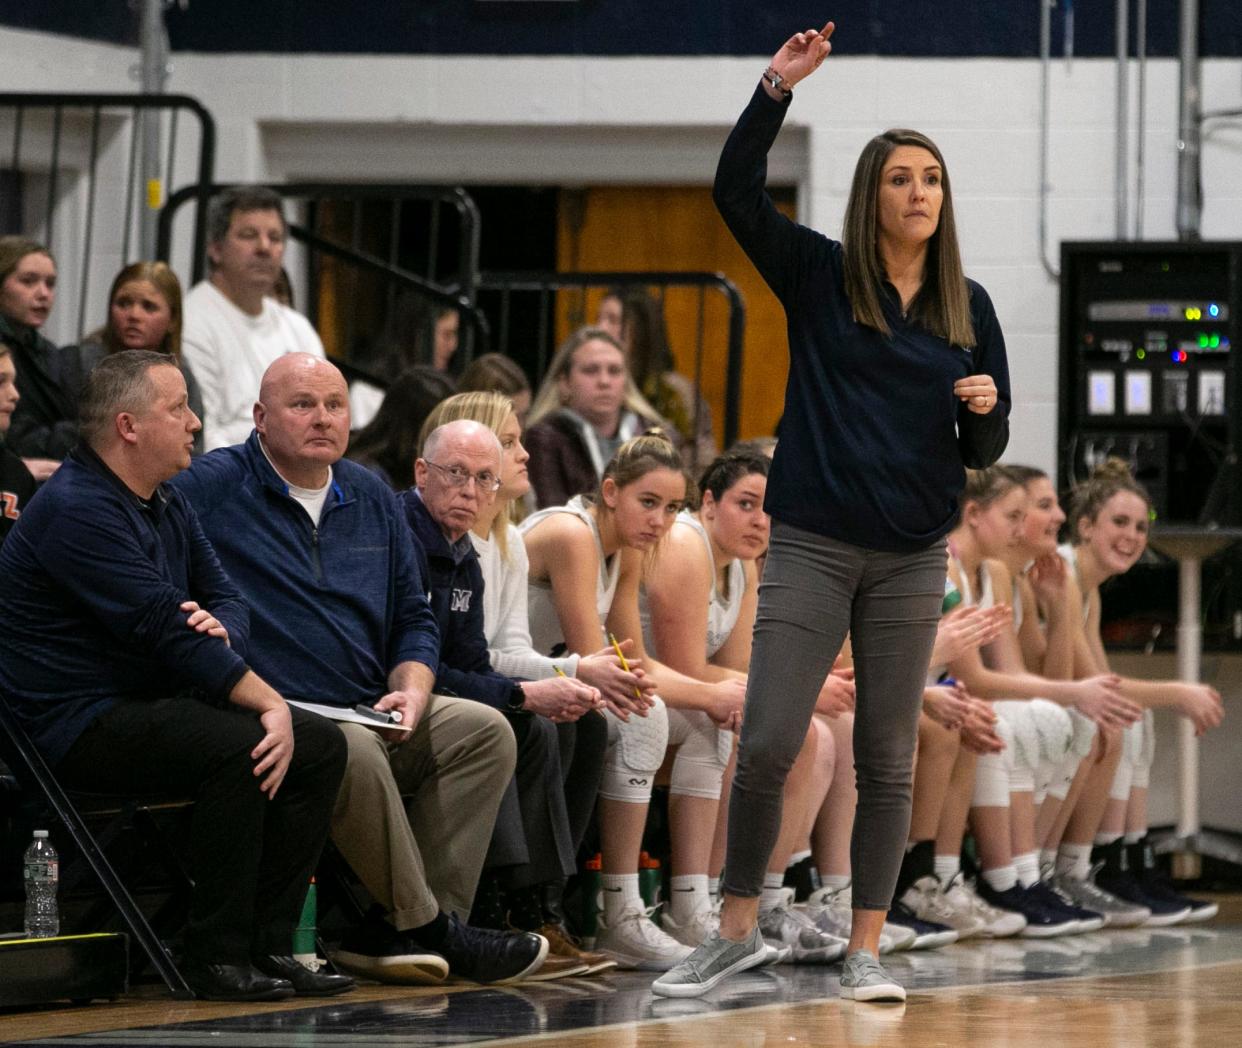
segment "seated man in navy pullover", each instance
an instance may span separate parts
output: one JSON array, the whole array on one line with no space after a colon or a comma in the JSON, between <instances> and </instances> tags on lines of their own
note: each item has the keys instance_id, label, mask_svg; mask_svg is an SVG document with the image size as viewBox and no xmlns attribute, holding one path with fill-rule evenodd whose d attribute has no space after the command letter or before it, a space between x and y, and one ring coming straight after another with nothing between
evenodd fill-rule
<instances>
[{"instance_id":1,"label":"seated man in navy pullover","mask_svg":"<svg viewBox=\"0 0 1242 1048\"><path fill-rule=\"evenodd\" d=\"M461 922L469 912L502 794L514 768L514 737L502 714L464 699L431 693L439 658L438 632L399 505L390 489L369 470L343 458L350 428L347 385L337 367L310 354L288 354L267 368L254 409L255 428L247 442L203 455L173 483L197 510L205 532L250 605L252 663L292 699L352 709L359 703L398 714L406 732L383 732L357 724L340 725L348 746L348 765L332 818L332 840L386 914L349 932L334 957L345 968L385 982L441 982L449 973L483 982L508 982L538 970L547 952L546 941L535 935L491 934Z\"/></svg>"},{"instance_id":2,"label":"seated man in navy pullover","mask_svg":"<svg viewBox=\"0 0 1242 1048\"><path fill-rule=\"evenodd\" d=\"M81 442L24 511L0 552L5 598L0 604L0 633L7 639L0 665L0 692L62 782L70 788L120 794L166 791L194 797L191 868L194 880L182 971L195 993L211 999L252 1000L341 992L354 984L345 976L313 974L290 957L293 933L312 872L328 831L329 813L345 767L345 740L330 721L291 707L248 664L248 608L224 572L186 499L163 483L188 464L198 420L188 407L185 383L172 357L129 350L107 357L91 374L82 397Z\"/></svg>"},{"instance_id":3,"label":"seated man in navy pullover","mask_svg":"<svg viewBox=\"0 0 1242 1048\"><path fill-rule=\"evenodd\" d=\"M575 679L560 677L522 683L494 671L490 665L483 618L483 576L470 534L484 499L490 502L498 488L502 457L499 441L490 429L474 421L454 420L430 432L415 467L416 488L401 496L442 638L436 687L504 710L519 741L515 782L502 804L487 864L498 876L484 879L475 908L479 922L494 922L503 913L513 925L544 930L562 957L586 962L592 968L605 959L598 955L585 957L560 935L559 893L565 877L573 872L576 849L565 801L568 766L562 766L562 740L569 743L566 762L594 764L591 789L596 789L607 742L606 723L594 712L603 706L597 690ZM494 895L502 886L506 895L501 905Z\"/></svg>"}]
</instances>

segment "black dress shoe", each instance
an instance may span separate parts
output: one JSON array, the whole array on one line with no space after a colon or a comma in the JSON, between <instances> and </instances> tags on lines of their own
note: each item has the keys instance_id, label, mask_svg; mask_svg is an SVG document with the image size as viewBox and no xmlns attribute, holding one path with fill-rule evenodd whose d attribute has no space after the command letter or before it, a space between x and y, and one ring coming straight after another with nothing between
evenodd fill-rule
<instances>
[{"instance_id":1,"label":"black dress shoe","mask_svg":"<svg viewBox=\"0 0 1242 1048\"><path fill-rule=\"evenodd\" d=\"M345 975L313 971L291 956L263 956L253 958L254 967L264 974L290 983L298 996L330 996L356 989L356 984L353 979Z\"/></svg>"},{"instance_id":2,"label":"black dress shoe","mask_svg":"<svg viewBox=\"0 0 1242 1048\"><path fill-rule=\"evenodd\" d=\"M186 961L181 966L181 971L188 985L198 998L208 1000L235 1001L262 1001L286 999L293 996L295 991L292 983L284 978L274 978L261 972L251 965L198 963Z\"/></svg>"}]
</instances>

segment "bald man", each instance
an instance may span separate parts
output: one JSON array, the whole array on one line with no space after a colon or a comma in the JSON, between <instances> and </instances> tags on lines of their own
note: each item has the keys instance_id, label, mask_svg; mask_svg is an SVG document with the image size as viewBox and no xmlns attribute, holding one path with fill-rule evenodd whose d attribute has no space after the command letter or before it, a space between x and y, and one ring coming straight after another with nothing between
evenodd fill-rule
<instances>
[{"instance_id":1,"label":"bald man","mask_svg":"<svg viewBox=\"0 0 1242 1048\"><path fill-rule=\"evenodd\" d=\"M342 723L348 746L348 765L332 818L332 839L385 914L348 933L334 959L353 972L390 982L429 983L454 975L482 982L513 982L540 969L548 943L536 935L485 932L466 923L500 801L515 766L515 738L503 715L476 702L431 693L439 660L439 635L401 508L391 490L369 470L344 459L350 427L348 388L337 367L310 354L288 354L267 367L253 412L254 429L246 443L202 455L176 484L194 506L223 563L251 606L251 662L289 698L348 709L361 705L393 713L407 734Z\"/></svg>"}]
</instances>

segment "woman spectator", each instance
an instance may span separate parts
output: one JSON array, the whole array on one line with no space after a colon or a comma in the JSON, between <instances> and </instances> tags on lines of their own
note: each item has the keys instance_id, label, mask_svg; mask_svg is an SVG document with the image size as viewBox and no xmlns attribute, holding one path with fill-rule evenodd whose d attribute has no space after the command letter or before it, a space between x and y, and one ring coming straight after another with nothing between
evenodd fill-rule
<instances>
[{"instance_id":1,"label":"woman spectator","mask_svg":"<svg viewBox=\"0 0 1242 1048\"><path fill-rule=\"evenodd\" d=\"M532 389L524 371L513 359L500 353L488 353L475 358L462 372L457 385L458 391L463 393L472 391L500 393L509 398L520 426L525 430L532 403Z\"/></svg>"},{"instance_id":2,"label":"woman spectator","mask_svg":"<svg viewBox=\"0 0 1242 1048\"><path fill-rule=\"evenodd\" d=\"M530 477L539 508L563 505L575 496L594 492L603 478L605 467L621 444L661 424L656 412L637 390L628 371L622 346L602 329L586 327L575 332L558 349L532 407L526 443L531 454Z\"/></svg>"},{"instance_id":3,"label":"woman spectator","mask_svg":"<svg viewBox=\"0 0 1242 1048\"><path fill-rule=\"evenodd\" d=\"M14 410L21 398L15 383L15 370L8 344L0 340L0 545L15 524L30 498L34 495L36 488L35 480L22 460L8 449L5 440Z\"/></svg>"},{"instance_id":4,"label":"woman spectator","mask_svg":"<svg viewBox=\"0 0 1242 1048\"><path fill-rule=\"evenodd\" d=\"M455 392L451 378L436 369L421 365L410 368L393 381L386 393L374 418L350 439L349 458L367 466L381 476L397 491L411 487L414 477L414 463L418 453L420 433L427 417L437 405Z\"/></svg>"},{"instance_id":5,"label":"woman spectator","mask_svg":"<svg viewBox=\"0 0 1242 1048\"><path fill-rule=\"evenodd\" d=\"M182 295L178 278L164 262L139 262L124 267L113 281L108 298L108 318L104 326L84 338L81 345L66 347L60 351L60 371L63 387L75 403L90 372L106 355L125 350L146 350L168 354L175 359L186 383L190 409L201 419L203 411L201 393L192 373L181 357ZM200 454L204 448L201 428L194 436L194 454Z\"/></svg>"},{"instance_id":6,"label":"woman spectator","mask_svg":"<svg viewBox=\"0 0 1242 1048\"><path fill-rule=\"evenodd\" d=\"M693 470L712 461L718 450L714 437L711 409L690 380L675 370L662 304L643 287L610 290L602 302L597 319L598 326L607 328L622 345L636 386L661 417L675 429L689 466Z\"/></svg>"},{"instance_id":7,"label":"woman spectator","mask_svg":"<svg viewBox=\"0 0 1242 1048\"><path fill-rule=\"evenodd\" d=\"M57 271L54 257L41 243L21 236L0 236L0 337L10 349L22 398L13 415L7 440L10 450L22 457L37 481L49 477L77 439L77 406L63 389L59 374L56 347L39 333L55 302Z\"/></svg>"}]
</instances>

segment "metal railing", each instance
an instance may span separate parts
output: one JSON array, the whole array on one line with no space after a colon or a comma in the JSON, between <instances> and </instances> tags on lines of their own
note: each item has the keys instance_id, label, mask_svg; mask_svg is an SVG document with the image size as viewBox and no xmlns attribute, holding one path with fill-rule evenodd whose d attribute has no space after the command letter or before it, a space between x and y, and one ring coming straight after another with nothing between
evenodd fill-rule
<instances>
[{"instance_id":1,"label":"metal railing","mask_svg":"<svg viewBox=\"0 0 1242 1048\"><path fill-rule=\"evenodd\" d=\"M693 383L697 392L702 389L706 323L706 296L709 291L722 294L729 311L725 369L723 447L729 447L737 438L740 420L745 305L741 294L735 285L720 273L668 271L620 272L594 271L557 273L489 272L480 273L478 289L498 296L494 349L512 355L510 319L515 295L534 296L537 319L534 371L537 376L545 373L554 346L559 292L577 291L577 301L570 303L567 314L571 328L588 321L585 306L587 292L630 287L656 288L662 301L671 289L697 290L699 299L695 329Z\"/></svg>"},{"instance_id":2,"label":"metal railing","mask_svg":"<svg viewBox=\"0 0 1242 1048\"><path fill-rule=\"evenodd\" d=\"M392 184L313 183L267 184L285 199L305 204L306 220L289 221L289 237L309 249L309 299L304 310L325 334L316 295L323 267L328 261L343 264L355 291L362 275L378 282L387 294L387 314L393 315L396 296L412 293L433 304L458 310L464 324L455 367L490 348L522 360L536 384L545 371L556 340L558 311L575 326L585 320L586 294L613 288L655 288L661 300L671 291L698 292L693 328L693 380L696 391L703 387L708 293L719 294L728 311L723 401L723 442L726 447L738 438L740 417L745 306L737 287L721 274L706 272L479 272L481 226L477 206L463 187ZM346 329L333 357L349 374L385 388L395 375L381 372L358 348L354 335L361 310L353 296L343 317ZM211 183L204 187L186 187L171 195L159 216L157 257L170 259L177 211L191 199L209 198L225 186ZM409 244L402 242L403 215L413 202L427 208L416 237L422 256L412 260ZM351 212L343 230L324 231L319 209L327 205L347 205ZM201 279L205 266L205 240L198 230L190 261L193 282ZM445 212L455 214L458 228L455 243L446 247ZM560 292L577 293L574 301L558 306ZM523 341L523 354L512 351L515 331ZM528 299L516 307L524 322L515 321L515 303L520 295ZM377 228L385 235L376 249ZM377 217L375 207L389 209Z\"/></svg>"},{"instance_id":3,"label":"metal railing","mask_svg":"<svg viewBox=\"0 0 1242 1048\"><path fill-rule=\"evenodd\" d=\"M118 269L142 257L139 232L141 212L160 208L165 189L183 172L188 185L185 191L198 204L195 219L196 238L201 238L206 221L204 188L214 177L216 130L212 115L193 97L175 94L0 93L0 143L8 136L8 151L0 144L0 162L11 174L7 181L13 196L0 210L3 232L23 233L44 242L59 258L58 306L52 315L61 341L76 339L89 326L88 317L103 319L107 285ZM147 114L161 121L161 139L166 145L162 179L144 184L139 161L141 117ZM186 163L182 114L197 122L197 151ZM92 288L100 288L92 301ZM67 318L75 318L71 330Z\"/></svg>"}]
</instances>

